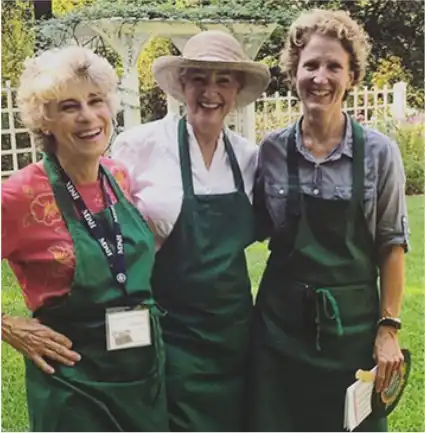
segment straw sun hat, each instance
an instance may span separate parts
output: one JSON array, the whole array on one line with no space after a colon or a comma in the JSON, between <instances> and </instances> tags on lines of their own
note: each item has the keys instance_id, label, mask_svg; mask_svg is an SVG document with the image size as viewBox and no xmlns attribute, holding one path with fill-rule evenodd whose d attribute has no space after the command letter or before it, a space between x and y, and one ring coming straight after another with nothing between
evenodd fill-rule
<instances>
[{"instance_id":1,"label":"straw sun hat","mask_svg":"<svg viewBox=\"0 0 425 433\"><path fill-rule=\"evenodd\" d=\"M254 102L265 90L270 80L270 74L267 66L249 59L239 42L232 35L219 31L203 31L190 38L183 49L182 56L161 56L153 64L152 69L154 77L162 90L177 100L186 103L180 78L182 68L216 69L240 71L244 73L244 85L236 97L236 106L240 108Z\"/></svg>"}]
</instances>

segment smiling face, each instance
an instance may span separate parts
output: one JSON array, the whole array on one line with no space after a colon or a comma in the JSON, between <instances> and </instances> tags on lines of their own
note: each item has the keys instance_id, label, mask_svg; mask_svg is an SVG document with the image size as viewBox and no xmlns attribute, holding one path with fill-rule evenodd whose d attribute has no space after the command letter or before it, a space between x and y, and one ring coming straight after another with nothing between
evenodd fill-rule
<instances>
[{"instance_id":1,"label":"smiling face","mask_svg":"<svg viewBox=\"0 0 425 433\"><path fill-rule=\"evenodd\" d=\"M223 127L225 118L235 105L236 97L241 87L241 73L234 71L194 69L190 68L183 73L181 79L187 107L188 119L191 124L194 128L209 128L207 127L219 128Z\"/></svg>"},{"instance_id":2,"label":"smiling face","mask_svg":"<svg viewBox=\"0 0 425 433\"><path fill-rule=\"evenodd\" d=\"M106 151L112 132L112 114L105 95L101 94L97 88L87 80L79 79L69 83L63 90L57 99L48 103L46 107L46 118L44 122L44 129L50 132L56 141L56 153L63 158L98 158Z\"/></svg>"},{"instance_id":3,"label":"smiling face","mask_svg":"<svg viewBox=\"0 0 425 433\"><path fill-rule=\"evenodd\" d=\"M297 92L302 102L305 113L311 113L316 115L320 115L326 112L337 113L342 110L342 106L345 93L351 86L353 79L353 73L350 69L350 55L343 47L339 40L335 38L318 34L313 34L305 47L301 50L296 77L296 86Z\"/></svg>"}]
</instances>

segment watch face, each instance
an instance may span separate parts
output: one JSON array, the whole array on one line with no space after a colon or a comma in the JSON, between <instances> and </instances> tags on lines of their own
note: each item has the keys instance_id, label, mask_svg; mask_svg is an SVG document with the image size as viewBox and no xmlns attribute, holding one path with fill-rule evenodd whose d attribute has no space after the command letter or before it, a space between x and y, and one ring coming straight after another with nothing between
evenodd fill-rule
<instances>
[{"instance_id":1,"label":"watch face","mask_svg":"<svg viewBox=\"0 0 425 433\"><path fill-rule=\"evenodd\" d=\"M408 380L411 366L411 359L410 352L406 349L402 349L404 360L403 364L399 370L394 373L387 390L380 393L374 391L372 397L372 410L382 416L390 414L398 404Z\"/></svg>"}]
</instances>

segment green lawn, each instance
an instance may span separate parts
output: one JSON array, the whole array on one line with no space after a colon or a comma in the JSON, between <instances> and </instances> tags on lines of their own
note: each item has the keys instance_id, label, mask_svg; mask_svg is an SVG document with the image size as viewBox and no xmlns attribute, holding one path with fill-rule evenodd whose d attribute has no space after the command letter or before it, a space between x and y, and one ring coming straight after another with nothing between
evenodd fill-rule
<instances>
[{"instance_id":1,"label":"green lawn","mask_svg":"<svg viewBox=\"0 0 425 433\"><path fill-rule=\"evenodd\" d=\"M397 408L390 417L390 431L419 432L425 431L424 412L424 302L424 271L423 267L424 251L424 196L408 197L409 217L411 236L411 251L407 256L407 262L406 269L407 273L405 298L402 317L404 326L401 336L403 346L409 348L413 355L413 367L410 380L402 400ZM27 420L22 358L13 349L2 343L2 431L27 431L28 427ZM7 264L2 263L2 297L3 311L9 314L27 314L19 290ZM255 244L249 250L248 256L250 276L255 290L258 286L267 255L267 250L265 244Z\"/></svg>"}]
</instances>

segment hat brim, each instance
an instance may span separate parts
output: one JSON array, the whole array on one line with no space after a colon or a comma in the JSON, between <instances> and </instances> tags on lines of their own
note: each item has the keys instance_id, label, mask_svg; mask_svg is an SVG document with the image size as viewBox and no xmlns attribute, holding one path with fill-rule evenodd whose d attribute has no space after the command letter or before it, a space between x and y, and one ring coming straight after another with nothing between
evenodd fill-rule
<instances>
[{"instance_id":1,"label":"hat brim","mask_svg":"<svg viewBox=\"0 0 425 433\"><path fill-rule=\"evenodd\" d=\"M238 109L254 102L259 98L266 89L270 81L270 73L267 65L251 61L233 62L194 60L176 56L162 56L154 61L152 68L154 78L162 90L180 102L186 103L180 79L181 69L186 68L213 69L240 71L244 73L244 85L237 95L235 105Z\"/></svg>"}]
</instances>

